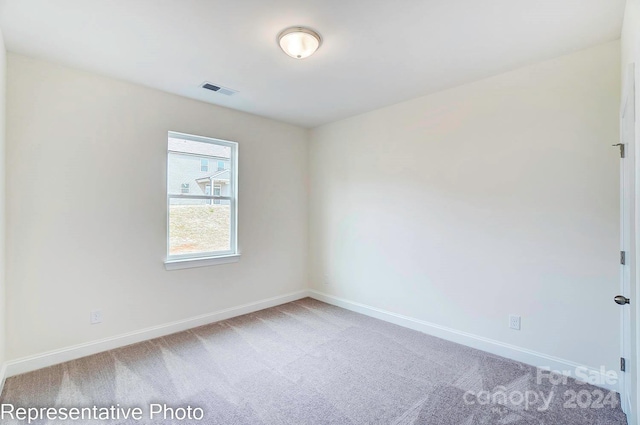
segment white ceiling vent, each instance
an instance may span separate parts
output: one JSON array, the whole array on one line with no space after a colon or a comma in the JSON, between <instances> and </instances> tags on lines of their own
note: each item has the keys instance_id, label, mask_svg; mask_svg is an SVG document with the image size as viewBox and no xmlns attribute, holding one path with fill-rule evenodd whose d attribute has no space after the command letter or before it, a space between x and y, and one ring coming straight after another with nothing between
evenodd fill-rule
<instances>
[{"instance_id":1,"label":"white ceiling vent","mask_svg":"<svg viewBox=\"0 0 640 425\"><path fill-rule=\"evenodd\" d=\"M209 90L222 95L231 96L237 93L239 91L228 88L213 84L208 82L203 82L205 83L202 83L201 87L207 90Z\"/></svg>"}]
</instances>

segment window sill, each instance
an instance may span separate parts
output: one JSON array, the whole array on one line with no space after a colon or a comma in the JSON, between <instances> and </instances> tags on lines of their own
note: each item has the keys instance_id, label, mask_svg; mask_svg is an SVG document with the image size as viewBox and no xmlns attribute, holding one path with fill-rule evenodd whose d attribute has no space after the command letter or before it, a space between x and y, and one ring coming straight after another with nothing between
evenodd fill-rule
<instances>
[{"instance_id":1,"label":"window sill","mask_svg":"<svg viewBox=\"0 0 640 425\"><path fill-rule=\"evenodd\" d=\"M231 254L222 256L197 258L181 259L165 260L164 264L167 271L190 268L203 267L238 262L240 259L240 254Z\"/></svg>"}]
</instances>

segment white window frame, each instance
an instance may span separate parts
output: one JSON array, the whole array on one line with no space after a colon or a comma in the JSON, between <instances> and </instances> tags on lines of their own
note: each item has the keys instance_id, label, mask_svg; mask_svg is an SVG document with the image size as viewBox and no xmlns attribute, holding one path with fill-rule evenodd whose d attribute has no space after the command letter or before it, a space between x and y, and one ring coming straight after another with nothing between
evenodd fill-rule
<instances>
[{"instance_id":1,"label":"white window frame","mask_svg":"<svg viewBox=\"0 0 640 425\"><path fill-rule=\"evenodd\" d=\"M166 225L166 257L164 263L167 270L206 266L239 261L240 255L237 241L238 225L237 214L238 206L238 143L231 141L170 131L167 136L197 142L209 143L229 147L231 151L230 165L231 166L229 196L202 195L170 194L168 190L169 166L169 156L170 152L167 145L166 181L165 186L167 196ZM170 202L172 198L179 199L208 199L212 201L219 200L228 200L230 207L230 249L225 251L202 252L176 255L170 255Z\"/></svg>"}]
</instances>

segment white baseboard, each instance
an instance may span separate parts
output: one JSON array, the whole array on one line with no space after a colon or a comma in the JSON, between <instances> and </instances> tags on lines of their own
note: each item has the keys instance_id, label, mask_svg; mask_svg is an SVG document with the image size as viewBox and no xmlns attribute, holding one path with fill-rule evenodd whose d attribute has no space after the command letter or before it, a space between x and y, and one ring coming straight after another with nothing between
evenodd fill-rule
<instances>
[{"instance_id":1,"label":"white baseboard","mask_svg":"<svg viewBox=\"0 0 640 425\"><path fill-rule=\"evenodd\" d=\"M555 371L569 371L573 374L577 368L580 368L603 383L599 387L619 392L619 384L607 384L602 371L571 361L537 352L524 348L446 327L432 323L398 314L326 294L316 290L309 290L309 296L320 301L392 323L473 348L540 368L549 368Z\"/></svg>"},{"instance_id":2,"label":"white baseboard","mask_svg":"<svg viewBox=\"0 0 640 425\"><path fill-rule=\"evenodd\" d=\"M4 389L4 384L7 376L6 374L7 364L5 361L0 367L0 395L2 392L3 387Z\"/></svg>"},{"instance_id":3,"label":"white baseboard","mask_svg":"<svg viewBox=\"0 0 640 425\"><path fill-rule=\"evenodd\" d=\"M0 370L2 380L0 388L1 393L5 378L28 372L105 351L167 335L208 324L283 304L307 297L309 294L307 290L302 290L291 293L266 299L219 311L132 332L87 343L72 346L39 354L5 362Z\"/></svg>"},{"instance_id":4,"label":"white baseboard","mask_svg":"<svg viewBox=\"0 0 640 425\"><path fill-rule=\"evenodd\" d=\"M0 393L6 378L94 354L159 337L283 304L310 296L315 299L359 313L431 335L500 356L537 367L546 367L559 371L573 371L577 368L584 368L594 376L601 376L601 372L577 363L487 338L460 331L333 296L314 290L302 290L280 296L274 297L203 315L95 341L51 351L6 362L0 367ZM604 385L599 386L610 390L619 391L618 385Z\"/></svg>"}]
</instances>

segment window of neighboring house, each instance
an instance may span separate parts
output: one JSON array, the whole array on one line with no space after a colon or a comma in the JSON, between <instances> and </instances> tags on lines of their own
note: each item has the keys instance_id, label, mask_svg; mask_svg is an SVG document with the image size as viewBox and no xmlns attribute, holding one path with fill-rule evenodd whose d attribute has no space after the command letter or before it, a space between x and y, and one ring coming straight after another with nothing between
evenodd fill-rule
<instances>
[{"instance_id":1,"label":"window of neighboring house","mask_svg":"<svg viewBox=\"0 0 640 425\"><path fill-rule=\"evenodd\" d=\"M235 261L239 258L237 247L237 143L210 138L169 132L168 139L167 180L168 229L167 244L167 257L165 264L167 269L190 267ZM222 185L216 184L212 185L210 181L200 180L202 176L194 175L193 162L199 162L202 172L204 165L208 168L209 160L215 160L219 166L226 163L225 184L229 186L222 197ZM189 185L181 182L194 178L197 183L189 190ZM217 159L224 158L224 162Z\"/></svg>"},{"instance_id":2,"label":"window of neighboring house","mask_svg":"<svg viewBox=\"0 0 640 425\"><path fill-rule=\"evenodd\" d=\"M214 195L220 197L221 195L221 185L217 184L215 184L214 187ZM221 203L220 199L215 199L214 202L215 204L219 204Z\"/></svg>"},{"instance_id":3,"label":"window of neighboring house","mask_svg":"<svg viewBox=\"0 0 640 425\"><path fill-rule=\"evenodd\" d=\"M203 172L208 172L209 170L209 160L207 159L201 159L201 161L200 170Z\"/></svg>"},{"instance_id":4,"label":"window of neighboring house","mask_svg":"<svg viewBox=\"0 0 640 425\"><path fill-rule=\"evenodd\" d=\"M205 195L211 195L211 186L210 184L206 184L205 187ZM207 199L207 204L212 204L212 200L211 199Z\"/></svg>"},{"instance_id":5,"label":"window of neighboring house","mask_svg":"<svg viewBox=\"0 0 640 425\"><path fill-rule=\"evenodd\" d=\"M225 162L218 159L217 164L218 171L221 171L225 169Z\"/></svg>"}]
</instances>

